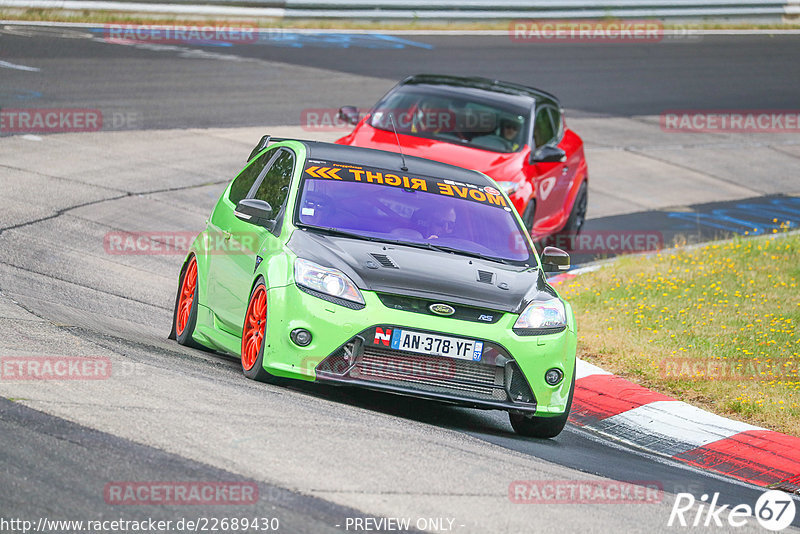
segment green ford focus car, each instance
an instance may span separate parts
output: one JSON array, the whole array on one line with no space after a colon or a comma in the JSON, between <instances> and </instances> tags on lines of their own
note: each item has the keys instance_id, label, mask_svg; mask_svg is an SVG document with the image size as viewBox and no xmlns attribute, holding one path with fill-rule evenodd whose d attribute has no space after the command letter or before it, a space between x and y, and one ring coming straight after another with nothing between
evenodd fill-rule
<instances>
[{"instance_id":1,"label":"green ford focus car","mask_svg":"<svg viewBox=\"0 0 800 534\"><path fill-rule=\"evenodd\" d=\"M546 438L559 435L568 418L575 382L576 336L572 309L547 282L544 272L569 269L569 256L559 249L547 248L539 257L513 205L493 180L478 172L390 152L310 141L271 139L266 135L253 151L246 166L227 187L211 213L206 229L195 239L180 272L171 337L182 344L218 350L240 357L245 376L267 382L286 378L362 387L476 408L507 410L513 428L521 435Z\"/></svg>"}]
</instances>

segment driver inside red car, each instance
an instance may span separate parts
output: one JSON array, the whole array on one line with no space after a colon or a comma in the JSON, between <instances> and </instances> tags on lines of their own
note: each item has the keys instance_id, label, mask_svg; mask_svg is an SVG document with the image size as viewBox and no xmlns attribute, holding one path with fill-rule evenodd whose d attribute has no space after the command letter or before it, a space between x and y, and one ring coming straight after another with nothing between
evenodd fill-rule
<instances>
[{"instance_id":1,"label":"driver inside red car","mask_svg":"<svg viewBox=\"0 0 800 534\"><path fill-rule=\"evenodd\" d=\"M519 138L521 127L521 123L519 120L510 118L502 118L497 130L491 134L473 138L473 143L478 146L484 146L490 149L499 149L508 152L514 152L518 150L520 146Z\"/></svg>"},{"instance_id":2,"label":"driver inside red car","mask_svg":"<svg viewBox=\"0 0 800 534\"><path fill-rule=\"evenodd\" d=\"M504 119L501 121L500 130L501 136L509 145L511 151L516 151L519 147L519 140L520 124L518 121L510 119Z\"/></svg>"},{"instance_id":3,"label":"driver inside red car","mask_svg":"<svg viewBox=\"0 0 800 534\"><path fill-rule=\"evenodd\" d=\"M453 125L449 124L449 119L451 115L447 101L436 97L432 98L426 97L419 102L416 108L412 113L412 120L411 129L412 133L422 133L435 134L452 129Z\"/></svg>"}]
</instances>

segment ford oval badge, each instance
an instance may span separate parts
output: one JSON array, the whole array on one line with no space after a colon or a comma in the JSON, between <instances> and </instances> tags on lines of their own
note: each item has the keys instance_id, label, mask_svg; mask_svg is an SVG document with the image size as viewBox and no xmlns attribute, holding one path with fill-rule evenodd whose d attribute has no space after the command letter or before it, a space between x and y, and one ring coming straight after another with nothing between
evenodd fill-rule
<instances>
[{"instance_id":1,"label":"ford oval badge","mask_svg":"<svg viewBox=\"0 0 800 534\"><path fill-rule=\"evenodd\" d=\"M455 309L451 306L446 304L439 303L429 305L429 309L432 313L443 316L450 316L455 313Z\"/></svg>"}]
</instances>

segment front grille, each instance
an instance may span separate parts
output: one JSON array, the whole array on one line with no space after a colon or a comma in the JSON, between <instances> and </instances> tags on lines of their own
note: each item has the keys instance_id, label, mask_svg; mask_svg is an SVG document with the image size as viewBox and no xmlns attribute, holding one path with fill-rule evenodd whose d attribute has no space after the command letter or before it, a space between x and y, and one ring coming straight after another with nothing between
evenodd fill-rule
<instances>
[{"instance_id":1,"label":"front grille","mask_svg":"<svg viewBox=\"0 0 800 534\"><path fill-rule=\"evenodd\" d=\"M506 366L506 382L508 385L508 392L509 396L513 401L529 403L533 401L533 394L524 376L518 366L517 362L509 362Z\"/></svg>"},{"instance_id":2,"label":"front grille","mask_svg":"<svg viewBox=\"0 0 800 534\"><path fill-rule=\"evenodd\" d=\"M504 385L503 368L469 361L443 357L420 355L396 350L365 347L363 353L350 373L351 377L366 380L443 393L451 393L492 400L508 400Z\"/></svg>"},{"instance_id":3,"label":"front grille","mask_svg":"<svg viewBox=\"0 0 800 534\"><path fill-rule=\"evenodd\" d=\"M327 372L339 375L345 374L353 365L358 343L358 341L354 341L346 344L317 365L317 371Z\"/></svg>"},{"instance_id":4,"label":"front grille","mask_svg":"<svg viewBox=\"0 0 800 534\"><path fill-rule=\"evenodd\" d=\"M467 321L493 324L498 322L503 317L503 312L487 309L470 307L446 301L434 300L382 293L378 293L378 296L384 306L392 309L430 315L437 315L432 313L429 307L434 304L444 303L453 307L456 312L448 318Z\"/></svg>"},{"instance_id":5,"label":"front grille","mask_svg":"<svg viewBox=\"0 0 800 534\"><path fill-rule=\"evenodd\" d=\"M347 384L348 380L357 381L363 385L373 384L376 388L385 387L406 392L412 394L416 391L446 398L450 396L457 402L482 401L506 404L510 407L518 406L522 409L536 409L536 399L518 365L505 348L489 340L480 340L483 344L480 361L476 361L424 354L391 348L394 332L402 327L389 325L371 327L361 332L328 356L315 367L319 377ZM443 335L436 332L429 333Z\"/></svg>"}]
</instances>

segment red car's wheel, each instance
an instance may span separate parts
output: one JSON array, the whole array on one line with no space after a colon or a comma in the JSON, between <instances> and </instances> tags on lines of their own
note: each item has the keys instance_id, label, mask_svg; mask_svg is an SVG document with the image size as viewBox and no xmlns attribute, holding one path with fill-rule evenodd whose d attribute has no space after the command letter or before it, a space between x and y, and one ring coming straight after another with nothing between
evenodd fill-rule
<instances>
[{"instance_id":1,"label":"red car's wheel","mask_svg":"<svg viewBox=\"0 0 800 534\"><path fill-rule=\"evenodd\" d=\"M580 233L585 223L588 200L588 190L586 180L581 185L575 199L572 210L563 230L563 232L574 236Z\"/></svg>"},{"instance_id":2,"label":"red car's wheel","mask_svg":"<svg viewBox=\"0 0 800 534\"><path fill-rule=\"evenodd\" d=\"M173 330L176 339L180 344L188 346L198 347L199 345L193 341L192 337L196 324L197 312L198 271L196 258L192 256L183 272L180 282L174 313Z\"/></svg>"},{"instance_id":3,"label":"red car's wheel","mask_svg":"<svg viewBox=\"0 0 800 534\"><path fill-rule=\"evenodd\" d=\"M245 316L242 334L241 361L243 372L248 378L264 382L272 381L273 377L263 369L263 359L266 334L267 306L267 296L266 287L263 280L259 280L252 291Z\"/></svg>"},{"instance_id":4,"label":"red car's wheel","mask_svg":"<svg viewBox=\"0 0 800 534\"><path fill-rule=\"evenodd\" d=\"M535 206L536 202L534 198L531 198L528 203L521 217L524 225L528 231L532 233L533 229L535 213Z\"/></svg>"}]
</instances>

